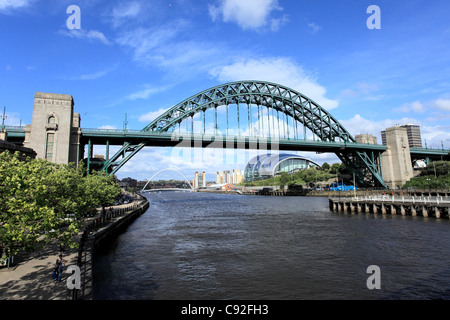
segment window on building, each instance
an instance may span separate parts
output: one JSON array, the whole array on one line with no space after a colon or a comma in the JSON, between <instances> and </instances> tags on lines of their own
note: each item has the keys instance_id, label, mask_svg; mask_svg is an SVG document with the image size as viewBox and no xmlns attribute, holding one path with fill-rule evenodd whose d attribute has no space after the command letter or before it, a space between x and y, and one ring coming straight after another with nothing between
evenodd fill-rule
<instances>
[{"instance_id":1,"label":"window on building","mask_svg":"<svg viewBox=\"0 0 450 320\"><path fill-rule=\"evenodd\" d=\"M55 134L53 133L47 133L46 150L45 159L51 162L53 161L54 137ZM49 120L50 122L50 119Z\"/></svg>"},{"instance_id":2,"label":"window on building","mask_svg":"<svg viewBox=\"0 0 450 320\"><path fill-rule=\"evenodd\" d=\"M48 124L55 124L56 122L56 120L54 116L50 116L48 119Z\"/></svg>"}]
</instances>

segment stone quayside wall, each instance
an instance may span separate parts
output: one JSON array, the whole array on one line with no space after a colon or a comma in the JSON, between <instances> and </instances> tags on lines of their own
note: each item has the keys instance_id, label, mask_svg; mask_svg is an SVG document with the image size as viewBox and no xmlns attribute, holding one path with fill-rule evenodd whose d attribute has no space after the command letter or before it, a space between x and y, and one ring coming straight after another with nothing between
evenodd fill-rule
<instances>
[{"instance_id":1,"label":"stone quayside wall","mask_svg":"<svg viewBox=\"0 0 450 320\"><path fill-rule=\"evenodd\" d=\"M122 208L116 208L109 213L108 209L102 217L94 219L86 225L80 240L80 246L78 255L77 264L80 268L81 274L81 289L74 289L71 295L73 300L92 300L93 296L93 257L95 250L104 244L108 240L120 233L149 208L149 201L141 196L137 196L140 197L130 205Z\"/></svg>"}]
</instances>

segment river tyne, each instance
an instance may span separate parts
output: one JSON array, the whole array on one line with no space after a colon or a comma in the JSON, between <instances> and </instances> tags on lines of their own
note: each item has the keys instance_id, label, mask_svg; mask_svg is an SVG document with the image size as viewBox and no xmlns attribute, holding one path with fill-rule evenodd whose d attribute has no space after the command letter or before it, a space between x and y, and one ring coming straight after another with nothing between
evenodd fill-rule
<instances>
[{"instance_id":1,"label":"river tyne","mask_svg":"<svg viewBox=\"0 0 450 320\"><path fill-rule=\"evenodd\" d=\"M396 215L335 213L329 210L328 199L319 197L280 197L188 192L145 193L151 207L130 225L126 230L96 252L93 264L94 300L221 300L225 299L266 300L355 300L421 300L450 299L450 241L450 220ZM367 272L368 266L378 265L380 289L369 289L367 283L372 274Z\"/></svg>"}]
</instances>

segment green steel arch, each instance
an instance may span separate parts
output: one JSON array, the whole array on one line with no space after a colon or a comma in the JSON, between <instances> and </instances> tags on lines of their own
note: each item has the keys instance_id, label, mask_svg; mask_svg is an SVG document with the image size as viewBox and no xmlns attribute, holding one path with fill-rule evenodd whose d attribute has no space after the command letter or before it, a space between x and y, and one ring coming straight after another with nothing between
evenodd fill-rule
<instances>
[{"instance_id":1,"label":"green steel arch","mask_svg":"<svg viewBox=\"0 0 450 320\"><path fill-rule=\"evenodd\" d=\"M313 100L294 90L283 85L261 81L240 81L223 84L203 91L189 98L174 106L158 117L141 131L155 131L164 132L176 125L185 119L192 116L197 113L208 109L230 104L250 104L264 106L274 109L287 115L300 122L323 141L328 141L332 142L338 140L348 142L355 142L354 138L350 134L332 115Z\"/></svg>"},{"instance_id":2,"label":"green steel arch","mask_svg":"<svg viewBox=\"0 0 450 320\"><path fill-rule=\"evenodd\" d=\"M356 144L356 140L329 112L314 101L297 91L279 84L262 81L237 81L216 86L196 94L172 107L154 120L140 131L150 133L162 133L167 132L186 119L206 110L229 104L242 104L264 106L285 114L287 118L299 122L313 133L323 142L329 143L338 142L348 144ZM360 150L354 149L348 150L344 149L335 153L358 180L361 185L386 187L381 175L380 152L375 150L371 153L365 148ZM114 174L129 160L147 144L143 139L139 144L128 142L124 143L120 150L104 164L103 170ZM123 158L117 162L121 156Z\"/></svg>"}]
</instances>

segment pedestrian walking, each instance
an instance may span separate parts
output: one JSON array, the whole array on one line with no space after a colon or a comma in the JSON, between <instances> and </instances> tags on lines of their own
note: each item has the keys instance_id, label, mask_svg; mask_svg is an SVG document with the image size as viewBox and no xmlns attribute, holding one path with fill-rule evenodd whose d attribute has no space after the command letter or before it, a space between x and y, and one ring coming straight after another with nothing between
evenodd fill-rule
<instances>
[{"instance_id":1,"label":"pedestrian walking","mask_svg":"<svg viewBox=\"0 0 450 320\"><path fill-rule=\"evenodd\" d=\"M54 279L56 280L56 277L58 281L61 281L61 278L63 270L63 266L64 266L66 262L65 261L62 257L62 255L61 253L56 261L55 266L55 275Z\"/></svg>"}]
</instances>

